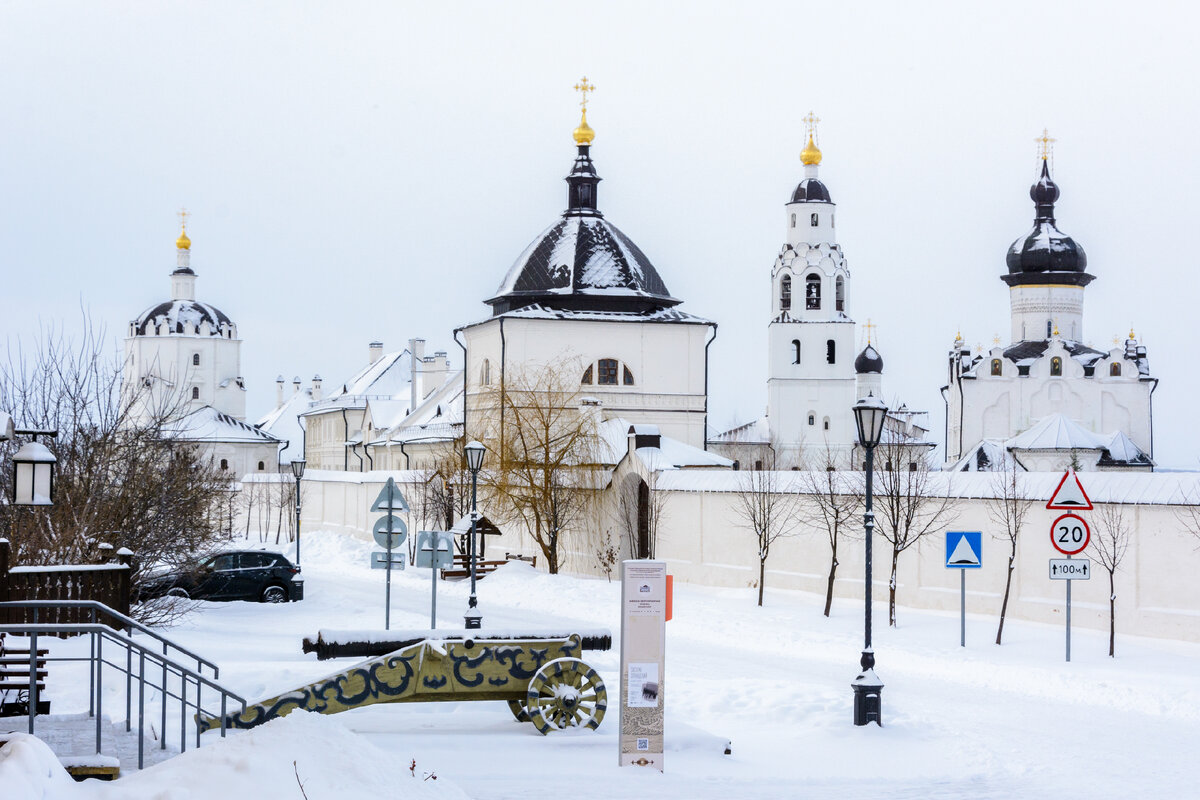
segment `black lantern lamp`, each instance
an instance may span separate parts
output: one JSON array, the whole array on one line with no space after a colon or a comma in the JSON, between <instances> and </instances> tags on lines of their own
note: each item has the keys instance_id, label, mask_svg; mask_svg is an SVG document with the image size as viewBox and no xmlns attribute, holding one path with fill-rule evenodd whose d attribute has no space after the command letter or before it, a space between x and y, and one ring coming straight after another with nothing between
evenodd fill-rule
<instances>
[{"instance_id":1,"label":"black lantern lamp","mask_svg":"<svg viewBox=\"0 0 1200 800\"><path fill-rule=\"evenodd\" d=\"M883 402L869 393L866 397L859 400L853 408L860 443L865 450L865 493L864 522L865 532L864 647L860 660L861 672L852 683L854 694L854 725L861 726L873 722L881 726L881 694L883 686L874 671L875 661L871 639L872 625L872 545L874 522L872 506L873 452L881 439L888 408Z\"/></svg>"},{"instance_id":2,"label":"black lantern lamp","mask_svg":"<svg viewBox=\"0 0 1200 800\"><path fill-rule=\"evenodd\" d=\"M301 482L305 469L306 462L304 458L295 459L290 462L291 469L296 482L295 499L296 531L296 566L300 566L300 538L301 516Z\"/></svg>"},{"instance_id":3,"label":"black lantern lamp","mask_svg":"<svg viewBox=\"0 0 1200 800\"><path fill-rule=\"evenodd\" d=\"M471 527L469 543L470 573L471 581L470 594L467 611L464 617L466 629L476 629L481 628L481 615L477 607L476 585L477 569L477 549L476 539L477 513L477 476L482 464L485 448L480 442L473 440L464 447L467 465L472 477Z\"/></svg>"}]
</instances>

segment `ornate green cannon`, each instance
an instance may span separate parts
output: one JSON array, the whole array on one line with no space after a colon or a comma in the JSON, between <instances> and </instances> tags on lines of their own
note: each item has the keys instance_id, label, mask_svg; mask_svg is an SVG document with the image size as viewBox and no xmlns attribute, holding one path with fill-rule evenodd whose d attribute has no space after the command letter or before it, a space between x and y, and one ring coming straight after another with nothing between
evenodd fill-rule
<instances>
[{"instance_id":1,"label":"ornate green cannon","mask_svg":"<svg viewBox=\"0 0 1200 800\"><path fill-rule=\"evenodd\" d=\"M598 673L581 660L581 636L575 634L561 638L425 640L370 659L292 691L267 699L225 716L226 727L251 728L297 709L329 714L376 703L495 700L506 701L518 721L530 721L542 733L574 726L598 727L606 711L607 691ZM196 716L200 731L221 728L221 717Z\"/></svg>"}]
</instances>

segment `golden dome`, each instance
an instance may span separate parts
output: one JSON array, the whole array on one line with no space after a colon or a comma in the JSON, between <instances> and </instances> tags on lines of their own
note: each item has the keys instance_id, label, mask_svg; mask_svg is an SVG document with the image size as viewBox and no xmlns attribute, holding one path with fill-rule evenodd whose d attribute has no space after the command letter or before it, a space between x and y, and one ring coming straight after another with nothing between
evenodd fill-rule
<instances>
[{"instance_id":1,"label":"golden dome","mask_svg":"<svg viewBox=\"0 0 1200 800\"><path fill-rule=\"evenodd\" d=\"M804 165L819 165L822 160L822 153L815 144L812 134L810 133L807 144L801 153L801 160Z\"/></svg>"},{"instance_id":2,"label":"golden dome","mask_svg":"<svg viewBox=\"0 0 1200 800\"><path fill-rule=\"evenodd\" d=\"M186 233L186 229L183 228L179 237L176 242L177 248L184 250L190 250L190 246L191 242Z\"/></svg>"},{"instance_id":3,"label":"golden dome","mask_svg":"<svg viewBox=\"0 0 1200 800\"><path fill-rule=\"evenodd\" d=\"M586 118L586 107L582 111L581 123L573 132L574 139L577 145L589 145L593 140L595 135L594 131L588 124Z\"/></svg>"}]
</instances>

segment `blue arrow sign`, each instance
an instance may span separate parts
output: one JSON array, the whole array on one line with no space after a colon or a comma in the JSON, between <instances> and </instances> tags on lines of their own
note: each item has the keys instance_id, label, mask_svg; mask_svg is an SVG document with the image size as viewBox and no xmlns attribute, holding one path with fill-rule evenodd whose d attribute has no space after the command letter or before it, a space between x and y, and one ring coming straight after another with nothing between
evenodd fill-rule
<instances>
[{"instance_id":1,"label":"blue arrow sign","mask_svg":"<svg viewBox=\"0 0 1200 800\"><path fill-rule=\"evenodd\" d=\"M946 556L945 567L950 568L963 569L982 568L982 532L947 531L946 536Z\"/></svg>"}]
</instances>

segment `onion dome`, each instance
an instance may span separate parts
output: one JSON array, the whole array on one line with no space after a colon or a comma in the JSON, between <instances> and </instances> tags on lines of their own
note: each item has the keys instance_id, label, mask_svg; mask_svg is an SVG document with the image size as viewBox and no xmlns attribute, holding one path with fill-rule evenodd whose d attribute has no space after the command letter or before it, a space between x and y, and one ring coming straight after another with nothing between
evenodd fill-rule
<instances>
[{"instance_id":1,"label":"onion dome","mask_svg":"<svg viewBox=\"0 0 1200 800\"><path fill-rule=\"evenodd\" d=\"M791 199L791 203L803 203L810 202L829 203L833 202L828 189L817 177L817 169L822 159L821 151L816 147L812 133L810 131L807 143L801 153L800 159L805 166L805 177L798 185L794 191Z\"/></svg>"},{"instance_id":2,"label":"onion dome","mask_svg":"<svg viewBox=\"0 0 1200 800\"><path fill-rule=\"evenodd\" d=\"M159 304L143 312L134 321L134 336L156 335L161 324L166 323L168 334L198 334L202 323L208 322L210 336L222 336L222 324L233 325L232 320L220 310L211 305L191 300L174 300Z\"/></svg>"},{"instance_id":3,"label":"onion dome","mask_svg":"<svg viewBox=\"0 0 1200 800\"><path fill-rule=\"evenodd\" d=\"M822 158L822 154L819 148L815 144L813 136L810 132L807 144L801 152L801 160L804 165L820 165Z\"/></svg>"},{"instance_id":4,"label":"onion dome","mask_svg":"<svg viewBox=\"0 0 1200 800\"><path fill-rule=\"evenodd\" d=\"M568 207L561 218L540 234L522 253L511 267L494 296L486 301L497 315L535 304L553 309L647 313L677 305L682 301L673 298L656 270L645 255L629 237L605 219L597 207L597 190L600 180L590 156L590 141L594 133L585 121L575 132L578 151L571 173L566 178L568 185ZM586 141L582 141L580 132L586 128Z\"/></svg>"},{"instance_id":5,"label":"onion dome","mask_svg":"<svg viewBox=\"0 0 1200 800\"><path fill-rule=\"evenodd\" d=\"M191 241L186 232L186 228L181 229L181 233L176 242L177 248L183 250L190 250Z\"/></svg>"},{"instance_id":6,"label":"onion dome","mask_svg":"<svg viewBox=\"0 0 1200 800\"><path fill-rule=\"evenodd\" d=\"M1085 286L1096 277L1086 273L1087 260L1085 250L1069 236L1058 230L1055 223L1054 204L1060 196L1060 189L1050 176L1048 161L1043 159L1042 171L1038 181L1030 188L1030 195L1035 204L1036 213L1033 228L1010 246L1006 259L1008 273L1001 278L1010 286L1037 284L1062 284Z\"/></svg>"},{"instance_id":7,"label":"onion dome","mask_svg":"<svg viewBox=\"0 0 1200 800\"><path fill-rule=\"evenodd\" d=\"M869 343L856 358L854 364L856 374L861 374L874 373L881 374L883 370L883 359L875 348Z\"/></svg>"},{"instance_id":8,"label":"onion dome","mask_svg":"<svg viewBox=\"0 0 1200 800\"><path fill-rule=\"evenodd\" d=\"M595 133L593 129L588 125L586 118L586 107L582 111L581 124L574 130L573 135L575 141L577 145L590 145L594 139Z\"/></svg>"}]
</instances>

